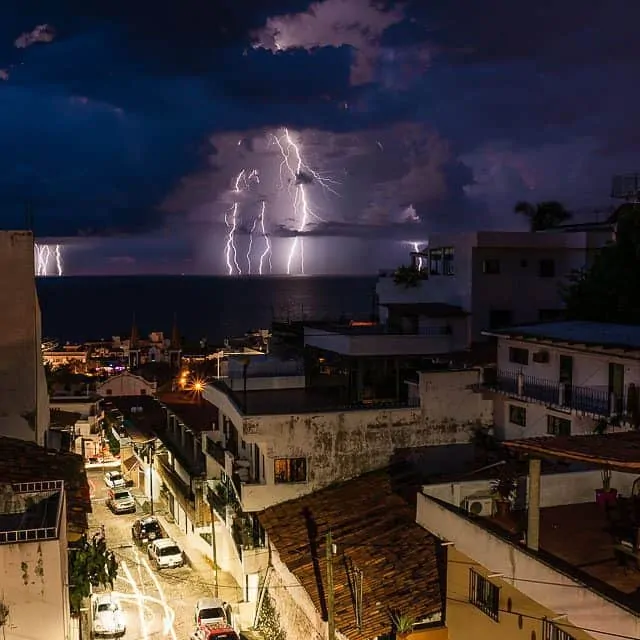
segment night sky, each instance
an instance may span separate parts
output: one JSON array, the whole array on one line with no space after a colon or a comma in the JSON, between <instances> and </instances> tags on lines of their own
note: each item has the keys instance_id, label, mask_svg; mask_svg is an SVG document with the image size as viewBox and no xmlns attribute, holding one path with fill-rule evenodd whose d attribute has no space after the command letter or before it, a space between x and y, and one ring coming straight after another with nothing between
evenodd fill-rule
<instances>
[{"instance_id":1,"label":"night sky","mask_svg":"<svg viewBox=\"0 0 640 640\"><path fill-rule=\"evenodd\" d=\"M540 0L526 3L507 0L419 0L402 3L367 0L327 0L312 3L295 0L9 0L0 19L0 208L3 228L24 227L25 209L32 210L39 242L61 244L67 274L148 273L229 273L256 273L262 256L264 273L292 273L321 273L363 273L399 263L415 242L424 242L432 230L525 229L527 223L512 212L516 200L559 199L584 218L608 208L611 174L640 171L637 76L640 56L640 4L624 0ZM227 242L232 229L236 257ZM298 168L295 148L300 149L303 165Z\"/></svg>"}]
</instances>

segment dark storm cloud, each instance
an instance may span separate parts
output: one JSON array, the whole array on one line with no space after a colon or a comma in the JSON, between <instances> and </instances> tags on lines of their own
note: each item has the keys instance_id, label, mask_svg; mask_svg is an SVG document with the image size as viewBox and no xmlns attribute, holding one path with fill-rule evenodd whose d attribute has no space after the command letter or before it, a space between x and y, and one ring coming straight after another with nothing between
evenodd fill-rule
<instances>
[{"instance_id":1,"label":"dark storm cloud","mask_svg":"<svg viewBox=\"0 0 640 640\"><path fill-rule=\"evenodd\" d=\"M24 0L4 13L0 26L0 137L9 152L0 157L0 202L5 226L21 224L27 202L33 203L38 233L54 235L138 235L168 229L222 243L226 232L223 217L234 173L249 162L265 174L246 211L251 217L262 198L268 205L273 234L285 245L300 224L277 185L277 159L265 139L286 126L299 135L313 169L327 171L340 181L340 197L320 193L313 182L308 185L323 221L316 220L303 233L321 249L322 236L328 237L326 256L336 236L382 237L404 233L406 210L414 211L421 234L432 230L519 225L511 212L515 199L563 199L572 209L607 202L610 173L634 170L638 136L636 72L640 48L635 32L640 16L640 6L623 0L585 2L545 0L527 4L490 0L375 2L371 0L267 0L163 3L150 0L101 2L60 0L45 7L35 0Z\"/></svg>"}]
</instances>

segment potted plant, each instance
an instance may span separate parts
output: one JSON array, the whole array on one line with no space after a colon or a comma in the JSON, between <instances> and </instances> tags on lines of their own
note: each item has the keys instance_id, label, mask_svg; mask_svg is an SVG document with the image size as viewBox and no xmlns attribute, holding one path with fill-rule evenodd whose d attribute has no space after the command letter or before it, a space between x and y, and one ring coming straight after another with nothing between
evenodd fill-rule
<instances>
[{"instance_id":1,"label":"potted plant","mask_svg":"<svg viewBox=\"0 0 640 640\"><path fill-rule=\"evenodd\" d=\"M405 613L399 612L391 612L391 618L395 634L396 640L406 640L411 634L415 621L413 617Z\"/></svg>"},{"instance_id":2,"label":"potted plant","mask_svg":"<svg viewBox=\"0 0 640 640\"><path fill-rule=\"evenodd\" d=\"M602 484L602 488L596 489L595 493L596 503L600 506L605 507L615 503L617 499L617 489L611 487L611 471L608 467L601 470Z\"/></svg>"},{"instance_id":3,"label":"potted plant","mask_svg":"<svg viewBox=\"0 0 640 640\"><path fill-rule=\"evenodd\" d=\"M517 475L512 467L505 464L501 469L497 478L490 481L490 490L494 498L495 503L498 516L505 516L510 512L512 507L515 502L517 490Z\"/></svg>"}]
</instances>

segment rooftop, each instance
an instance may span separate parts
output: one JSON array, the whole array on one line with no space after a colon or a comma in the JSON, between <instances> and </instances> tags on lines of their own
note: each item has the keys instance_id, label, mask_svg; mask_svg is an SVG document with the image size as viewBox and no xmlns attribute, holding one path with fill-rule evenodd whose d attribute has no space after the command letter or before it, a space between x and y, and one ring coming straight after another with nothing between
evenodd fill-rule
<instances>
[{"instance_id":1,"label":"rooftop","mask_svg":"<svg viewBox=\"0 0 640 640\"><path fill-rule=\"evenodd\" d=\"M347 403L338 389L324 388L300 388L265 390L249 390L245 393L241 391L233 391L222 382L215 381L208 385L227 395L233 402L242 415L283 415L288 414L359 410L382 408L391 408L409 406L405 403L380 401Z\"/></svg>"},{"instance_id":2,"label":"rooftop","mask_svg":"<svg viewBox=\"0 0 640 640\"><path fill-rule=\"evenodd\" d=\"M6 544L54 539L58 537L62 502L63 483L58 481L0 485L0 544Z\"/></svg>"},{"instance_id":3,"label":"rooftop","mask_svg":"<svg viewBox=\"0 0 640 640\"><path fill-rule=\"evenodd\" d=\"M192 431L198 433L212 430L218 419L218 409L203 399L200 395L196 395L190 391L184 392L166 392L158 395L159 402L163 404L172 412Z\"/></svg>"},{"instance_id":4,"label":"rooftop","mask_svg":"<svg viewBox=\"0 0 640 640\"><path fill-rule=\"evenodd\" d=\"M635 350L640 350L640 326L603 323L584 321L563 321L516 326L492 331L483 332L485 335L510 337L526 340L536 340L594 346L612 349Z\"/></svg>"},{"instance_id":5,"label":"rooftop","mask_svg":"<svg viewBox=\"0 0 640 640\"><path fill-rule=\"evenodd\" d=\"M91 512L90 490L82 457L72 453L63 453L47 450L33 443L13 438L0 437L0 481L12 484L45 481L63 481L66 496L68 536L70 540L77 539L87 528L87 514Z\"/></svg>"},{"instance_id":6,"label":"rooftop","mask_svg":"<svg viewBox=\"0 0 640 640\"><path fill-rule=\"evenodd\" d=\"M269 508L258 516L281 560L302 584L319 612L324 614L326 607L322 576L326 576L325 537L330 528L338 552L334 564L336 629L351 639L366 640L391 632L389 610L399 610L420 620L443 610L442 570L436 539L415 522L415 508L400 496L405 481L389 469L383 469L318 491L308 496ZM356 621L353 591L355 568L362 571L362 609L364 613L360 630ZM375 500L365 498L374 495Z\"/></svg>"},{"instance_id":7,"label":"rooftop","mask_svg":"<svg viewBox=\"0 0 640 640\"><path fill-rule=\"evenodd\" d=\"M166 418L165 413L162 407L153 397L140 395L141 396L110 396L109 400L115 408L122 412L128 422L126 426L129 435L134 441L146 440L155 437L158 431L163 430L166 426ZM143 411L131 411L135 407L141 407Z\"/></svg>"},{"instance_id":8,"label":"rooftop","mask_svg":"<svg viewBox=\"0 0 640 640\"><path fill-rule=\"evenodd\" d=\"M636 431L598 435L585 435L529 438L520 440L507 441L502 444L511 451L549 459L581 462L624 471L640 472L640 433Z\"/></svg>"},{"instance_id":9,"label":"rooftop","mask_svg":"<svg viewBox=\"0 0 640 640\"><path fill-rule=\"evenodd\" d=\"M81 417L80 413L61 410L62 409L50 408L50 428L66 428L73 427Z\"/></svg>"}]
</instances>

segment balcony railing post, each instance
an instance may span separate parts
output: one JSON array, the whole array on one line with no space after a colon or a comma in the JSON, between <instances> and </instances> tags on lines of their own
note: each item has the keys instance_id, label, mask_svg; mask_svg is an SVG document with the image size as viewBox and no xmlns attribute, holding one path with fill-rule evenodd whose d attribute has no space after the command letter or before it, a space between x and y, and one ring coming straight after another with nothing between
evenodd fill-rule
<instances>
[{"instance_id":1,"label":"balcony railing post","mask_svg":"<svg viewBox=\"0 0 640 640\"><path fill-rule=\"evenodd\" d=\"M516 378L517 390L517 394L520 396L524 395L524 376L522 372L518 372Z\"/></svg>"}]
</instances>

